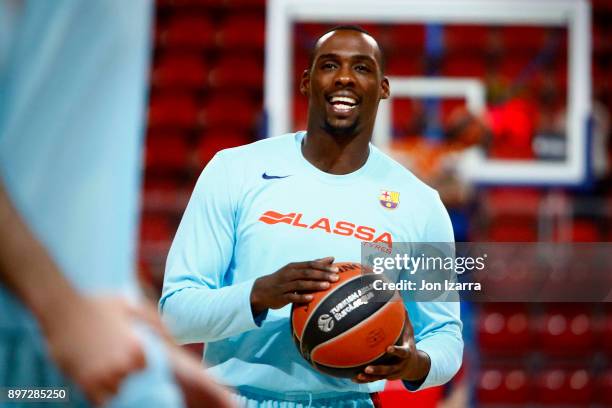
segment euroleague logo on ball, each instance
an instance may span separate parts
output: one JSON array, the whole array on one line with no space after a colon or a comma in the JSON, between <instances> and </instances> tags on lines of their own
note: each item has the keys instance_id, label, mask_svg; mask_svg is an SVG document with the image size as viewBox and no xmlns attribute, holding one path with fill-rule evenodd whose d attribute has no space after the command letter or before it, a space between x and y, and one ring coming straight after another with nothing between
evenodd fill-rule
<instances>
[{"instance_id":1,"label":"euroleague logo on ball","mask_svg":"<svg viewBox=\"0 0 612 408\"><path fill-rule=\"evenodd\" d=\"M328 314L322 314L318 319L318 326L320 330L324 332L328 332L332 330L334 325L334 321L332 317Z\"/></svg>"}]
</instances>

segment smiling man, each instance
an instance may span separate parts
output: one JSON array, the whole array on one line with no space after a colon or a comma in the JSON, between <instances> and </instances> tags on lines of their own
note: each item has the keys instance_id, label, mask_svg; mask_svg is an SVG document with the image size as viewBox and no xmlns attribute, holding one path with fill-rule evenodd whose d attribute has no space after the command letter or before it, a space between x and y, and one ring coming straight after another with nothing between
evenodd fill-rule
<instances>
[{"instance_id":1,"label":"smiling man","mask_svg":"<svg viewBox=\"0 0 612 408\"><path fill-rule=\"evenodd\" d=\"M186 210L169 254L160 308L174 335L183 343L206 342L205 360L212 374L235 389L241 406L324 407L373 407L371 394L384 388L384 379L402 379L410 391L446 383L460 367L463 347L458 303L405 303L413 326L408 325L402 346L389 347L388 352L398 357L397 365L370 366L352 380L330 377L314 370L298 353L290 332L289 316L291 303L303 304L312 300L311 291L324 290L338 278L334 260L360 262L362 241L388 246L396 242L453 242L451 223L437 193L370 143L379 101L389 96L389 82L384 76L383 53L374 38L357 26L340 26L329 31L317 40L308 69L303 72L300 90L309 99L307 131L270 138L252 144L219 152L203 171Z\"/></svg>"}]
</instances>

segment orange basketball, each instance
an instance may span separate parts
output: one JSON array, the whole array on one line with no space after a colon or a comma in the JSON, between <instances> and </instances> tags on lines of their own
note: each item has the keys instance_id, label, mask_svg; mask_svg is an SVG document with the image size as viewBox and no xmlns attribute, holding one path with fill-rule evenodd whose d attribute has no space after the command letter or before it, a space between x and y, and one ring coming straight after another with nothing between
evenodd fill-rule
<instances>
[{"instance_id":1,"label":"orange basketball","mask_svg":"<svg viewBox=\"0 0 612 408\"><path fill-rule=\"evenodd\" d=\"M368 365L391 364L395 358L386 355L386 349L389 345L401 343L406 316L406 311L399 295L396 290L382 290L380 284L373 284L378 280L388 282L384 275L379 275L363 271L362 265L355 263L337 263L340 280L331 284L329 289L313 293L314 299L307 304L293 306L291 316L291 328L293 337L300 353L313 367L332 376L352 378L362 371Z\"/></svg>"}]
</instances>

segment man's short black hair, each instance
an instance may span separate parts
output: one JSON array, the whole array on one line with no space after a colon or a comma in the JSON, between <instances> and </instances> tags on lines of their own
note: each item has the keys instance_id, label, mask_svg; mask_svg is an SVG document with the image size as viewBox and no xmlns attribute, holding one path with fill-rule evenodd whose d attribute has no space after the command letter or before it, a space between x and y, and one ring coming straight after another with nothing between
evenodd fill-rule
<instances>
[{"instance_id":1,"label":"man's short black hair","mask_svg":"<svg viewBox=\"0 0 612 408\"><path fill-rule=\"evenodd\" d=\"M386 60L384 50L380 44L373 35L362 27L358 25L350 24L346 25L338 25L331 28L326 31L317 38L315 42L315 46L318 43L321 38L330 33L336 31L345 30L356 31L367 35L374 39L379 48L380 52L381 59L380 64L381 73L384 74L386 69ZM315 47L314 45L310 51L309 64L309 69L311 69L314 61Z\"/></svg>"}]
</instances>

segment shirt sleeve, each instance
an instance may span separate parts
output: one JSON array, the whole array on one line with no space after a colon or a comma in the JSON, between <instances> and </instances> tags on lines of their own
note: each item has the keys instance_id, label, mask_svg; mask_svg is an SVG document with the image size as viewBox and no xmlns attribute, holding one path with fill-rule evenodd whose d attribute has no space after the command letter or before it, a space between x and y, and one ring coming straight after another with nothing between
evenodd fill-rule
<instances>
[{"instance_id":1,"label":"shirt sleeve","mask_svg":"<svg viewBox=\"0 0 612 408\"><path fill-rule=\"evenodd\" d=\"M424 380L415 382L411 381L403 381L405 387L412 392L444 384L452 379L461 366L463 354L462 324L460 318L460 302L431 302L417 302L407 303L408 313L414 328L416 347L429 355L431 362L430 371ZM429 217L424 234L424 242L435 242L446 243L455 242L450 218L440 199L436 195L436 202Z\"/></svg>"},{"instance_id":2,"label":"shirt sleeve","mask_svg":"<svg viewBox=\"0 0 612 408\"><path fill-rule=\"evenodd\" d=\"M211 342L235 335L258 327L261 323L261 318L256 322L252 314L250 299L250 294L255 279L235 283L227 286L222 284L232 277L226 276L233 254L235 238L236 206L232 196L236 194L235 179L228 171L224 163L223 152L219 152L206 166L197 182L174 239L167 260L163 288L159 306L164 321L179 343Z\"/></svg>"}]
</instances>

